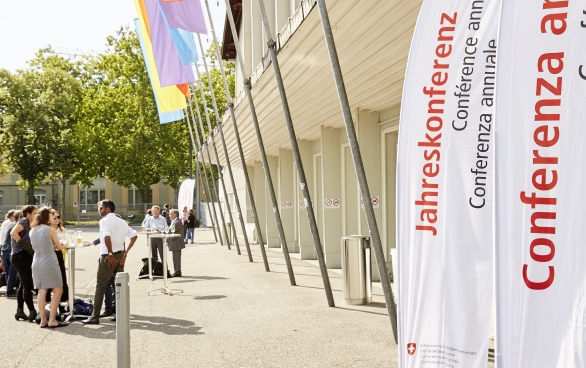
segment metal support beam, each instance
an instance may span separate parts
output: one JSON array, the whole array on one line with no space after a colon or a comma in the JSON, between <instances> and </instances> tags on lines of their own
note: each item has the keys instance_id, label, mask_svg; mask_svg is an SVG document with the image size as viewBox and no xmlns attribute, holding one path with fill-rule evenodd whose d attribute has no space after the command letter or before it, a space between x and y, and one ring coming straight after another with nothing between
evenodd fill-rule
<instances>
[{"instance_id":1,"label":"metal support beam","mask_svg":"<svg viewBox=\"0 0 586 368\"><path fill-rule=\"evenodd\" d=\"M201 52L201 57L203 61L205 69L212 102L217 124L219 127L220 136L231 183L233 189L233 193L239 217L240 224L243 232L243 236L248 257L250 262L253 262L252 256L249 243L244 220L244 217L242 213L239 199L232 169L230 162L223 131L223 124L218 111L217 104L213 87L201 38L200 34L197 34ZM219 62L226 89L226 95L229 96L230 94L226 83L225 76L221 59L219 59ZM233 223L234 236L237 238L236 224ZM244 175L247 175L246 166L243 166ZM211 22L211 26L215 39L215 31L213 31L213 25ZM236 245L238 249L238 255L240 253L237 241ZM239 139L238 141L239 149L241 150Z\"/></svg>"},{"instance_id":2,"label":"metal support beam","mask_svg":"<svg viewBox=\"0 0 586 368\"><path fill-rule=\"evenodd\" d=\"M318 7L324 32L327 47L338 93L343 116L351 152L361 193L363 203L376 260L388 312L391 322L395 343L398 343L397 334L397 315L396 308L386 266L382 244L374 211L371 201L371 197L356 133L354 126L349 102L337 53L325 0L317 0Z\"/></svg>"},{"instance_id":3,"label":"metal support beam","mask_svg":"<svg viewBox=\"0 0 586 368\"><path fill-rule=\"evenodd\" d=\"M206 101L200 74L197 65L195 65L195 69L197 72L198 78L198 82L207 124L208 126L208 132L210 137L216 160L216 164L218 167L218 172L225 200L225 203L230 221L233 227L234 223L225 182L223 173L221 169L219 155L216 147L214 130L212 129L207 106L207 101ZM224 227L227 241L228 249L230 249L230 236ZM238 255L241 254L237 237L234 240L236 246ZM202 136L204 135L203 122L201 126ZM223 210L221 209L222 222L224 222ZM218 123L218 126L221 130L221 124ZM195 97L194 100L197 105L197 100ZM196 107L199 112L199 108L196 105ZM211 163L211 155L209 158ZM219 198L219 192L218 194L218 200Z\"/></svg>"},{"instance_id":4,"label":"metal support beam","mask_svg":"<svg viewBox=\"0 0 586 368\"><path fill-rule=\"evenodd\" d=\"M230 10L230 3L226 1L227 13L234 36L235 43L237 50L236 56L245 80L245 89L247 96L260 153L265 175L266 182L270 195L275 219L284 256L286 263L291 284L296 285L294 274L287 246L287 243L280 214L279 207L274 188L262 137L259 126L254 103L251 94L250 85L249 81L245 76L245 69L241 58L240 48L232 14ZM229 100L235 132L237 128L234 116L233 104L231 96ZM244 163L244 154L240 150L241 159ZM211 22L211 17L208 5L208 15ZM220 58L219 49L216 43L216 49ZM237 134L237 140L240 140L239 136ZM252 196L252 190L250 190L250 196ZM214 31L214 40L216 39ZM227 85L224 86L227 90Z\"/></svg>"},{"instance_id":5,"label":"metal support beam","mask_svg":"<svg viewBox=\"0 0 586 368\"><path fill-rule=\"evenodd\" d=\"M239 152L240 161L243 168L246 188L252 211L262 256L266 271L269 272L270 270L266 253L262 231L258 218L256 205L248 172L246 168L246 163L238 130L235 118L234 107L231 94L228 87L225 73L219 52L219 49L215 32L208 2L206 1L206 6L215 44L224 85L225 91L229 105L230 113L232 120L232 124Z\"/></svg>"},{"instance_id":6,"label":"metal support beam","mask_svg":"<svg viewBox=\"0 0 586 368\"><path fill-rule=\"evenodd\" d=\"M199 160L197 158L199 155L199 149L195 142L193 135L192 129L189 120L189 115L187 114L187 110L184 110L184 113L189 131L190 136L194 152L196 153L196 172L198 180L201 177L200 174ZM218 242L218 239L214 225L213 215L209 204L209 195L211 194L209 190L209 183L204 183L204 194L206 194L206 202L210 216L212 219L212 227L214 234L215 241ZM218 234L220 231L218 226L218 228ZM206 174L206 180L207 178L207 172ZM200 204L198 203L198 209ZM215 222L217 225L217 220ZM202 156L203 159L203 153ZM199 192L198 195L199 198Z\"/></svg>"},{"instance_id":7,"label":"metal support beam","mask_svg":"<svg viewBox=\"0 0 586 368\"><path fill-rule=\"evenodd\" d=\"M192 120L194 124L194 129L196 136L197 140L200 141L200 137L197 129L195 126L195 119L193 113L192 101L194 101L198 119L199 126L202 134L202 138L201 141L205 148L207 155L209 164L210 178L207 177L207 172L204 165L204 171L206 174L206 178L211 184L219 202L219 188L216 186L211 165L212 165L211 155L210 154L208 145L204 138L204 132L203 125L196 98L192 99L190 95L189 100L189 108L192 116ZM221 203L220 202L219 218L220 218L224 236L220 236L220 239L224 239L226 242L228 249L230 249L230 244L227 231L225 224ZM216 216L216 221L218 222L217 212L214 205L212 205L214 211L214 216ZM202 158L205 166L205 157L203 154L203 148L202 150ZM218 224L218 231L220 234L220 227ZM213 198L212 199L212 204L214 203ZM222 245L223 245L222 240L220 240Z\"/></svg>"},{"instance_id":8,"label":"metal support beam","mask_svg":"<svg viewBox=\"0 0 586 368\"><path fill-rule=\"evenodd\" d=\"M262 20L266 36L269 41L267 42L272 62L278 89L291 144L294 158L296 165L301 187L306 205L310 228L313 236L315 249L319 264L322 278L329 306L334 307L335 305L331 289L330 281L325 263L323 252L312 203L301 158L285 90L281 73L276 54L276 42L273 40L263 0L258 0Z\"/></svg>"}]
</instances>

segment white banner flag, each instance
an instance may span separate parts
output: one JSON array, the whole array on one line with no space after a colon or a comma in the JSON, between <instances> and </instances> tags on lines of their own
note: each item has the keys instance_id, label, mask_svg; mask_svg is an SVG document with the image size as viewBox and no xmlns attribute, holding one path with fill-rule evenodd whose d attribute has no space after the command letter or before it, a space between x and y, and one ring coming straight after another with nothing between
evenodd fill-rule
<instances>
[{"instance_id":1,"label":"white banner flag","mask_svg":"<svg viewBox=\"0 0 586 368\"><path fill-rule=\"evenodd\" d=\"M182 182L179 190L178 197L178 209L181 215L186 206L188 210L193 208L193 198L194 194L195 180L191 179L187 179Z\"/></svg>"},{"instance_id":2,"label":"white banner flag","mask_svg":"<svg viewBox=\"0 0 586 368\"><path fill-rule=\"evenodd\" d=\"M498 21L500 13L500 0L479 1L457 0L450 1L426 0L423 4L413 38L405 80L400 120L398 166L398 274L399 350L400 367L428 367L487 368L493 283L492 278L493 141L494 107Z\"/></svg>"},{"instance_id":3,"label":"white banner flag","mask_svg":"<svg viewBox=\"0 0 586 368\"><path fill-rule=\"evenodd\" d=\"M586 196L583 192L586 185L586 9L586 1L540 0L504 0L499 39L498 100L496 106L496 205L495 209L496 229L497 367L573 368L586 366L586 240L582 232L586 227Z\"/></svg>"}]
</instances>

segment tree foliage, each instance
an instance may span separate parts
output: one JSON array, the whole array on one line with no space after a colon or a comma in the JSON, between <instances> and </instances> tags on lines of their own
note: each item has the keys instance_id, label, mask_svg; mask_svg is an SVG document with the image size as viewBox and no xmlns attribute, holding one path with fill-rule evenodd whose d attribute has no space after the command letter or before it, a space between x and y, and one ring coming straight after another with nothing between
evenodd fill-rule
<instances>
[{"instance_id":1,"label":"tree foliage","mask_svg":"<svg viewBox=\"0 0 586 368\"><path fill-rule=\"evenodd\" d=\"M75 154L70 144L72 132L76 122L75 118L77 106L81 95L81 85L71 72L70 66L64 61L54 57L51 62L45 62L44 53L48 50L41 50L30 64L30 68L12 73L0 69L0 102L1 132L7 163L22 179L21 186L28 188L28 203L34 203L34 188L51 174L71 176L75 170Z\"/></svg>"},{"instance_id":2,"label":"tree foliage","mask_svg":"<svg viewBox=\"0 0 586 368\"><path fill-rule=\"evenodd\" d=\"M80 109L81 123L79 129L83 131L81 134L80 145L87 147L83 174L87 179L102 174L121 186L128 187L134 184L141 192L143 200L150 201L148 195L150 186L162 180L176 189L182 180L188 173L189 164L188 147L189 141L187 129L183 121L163 125L159 124L155 101L136 33L122 28L116 36L108 38L108 52L87 61L83 75L84 95ZM92 157L99 158L92 162Z\"/></svg>"}]
</instances>

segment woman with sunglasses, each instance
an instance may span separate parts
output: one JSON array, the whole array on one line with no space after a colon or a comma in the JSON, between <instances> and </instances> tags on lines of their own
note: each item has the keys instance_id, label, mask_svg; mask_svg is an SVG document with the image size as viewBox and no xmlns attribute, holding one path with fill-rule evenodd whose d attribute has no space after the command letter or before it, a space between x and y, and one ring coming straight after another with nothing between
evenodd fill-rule
<instances>
[{"instance_id":1,"label":"woman with sunglasses","mask_svg":"<svg viewBox=\"0 0 586 368\"><path fill-rule=\"evenodd\" d=\"M69 306L69 291L67 281L64 255L62 250L55 250L63 282L63 292L60 299L60 303L67 303ZM66 231L60 218L59 213L55 210L52 211L53 216L53 220L51 223L51 227L55 229L57 233L65 235ZM51 294L52 290L49 290L46 298L46 302L49 303L51 299ZM60 308L60 314L65 313L67 310Z\"/></svg>"},{"instance_id":2,"label":"woman with sunglasses","mask_svg":"<svg viewBox=\"0 0 586 368\"><path fill-rule=\"evenodd\" d=\"M30 236L31 241L35 254L32 266L33 281L35 286L39 291L37 300L41 319L40 324L41 329L47 327L52 328L61 327L67 325L58 322L56 318L61 296L63 292L63 281L55 251L63 249L64 245L59 240L57 231L51 226L54 220L53 209L46 207L42 207L38 212L33 221ZM50 302L50 315L48 320L45 313L46 299L48 289L52 289L53 293L53 297Z\"/></svg>"}]
</instances>

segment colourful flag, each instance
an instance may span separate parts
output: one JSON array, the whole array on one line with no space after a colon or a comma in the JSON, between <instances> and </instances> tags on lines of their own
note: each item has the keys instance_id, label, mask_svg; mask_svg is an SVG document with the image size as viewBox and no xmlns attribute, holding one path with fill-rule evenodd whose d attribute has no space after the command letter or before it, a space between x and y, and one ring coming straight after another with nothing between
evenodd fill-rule
<instances>
[{"instance_id":1,"label":"colourful flag","mask_svg":"<svg viewBox=\"0 0 586 368\"><path fill-rule=\"evenodd\" d=\"M176 112L178 110L180 111L187 106L185 97L181 90L174 86L166 87L162 88L159 83L157 70L155 66L151 43L148 37L144 37L142 36L148 34L145 23L140 18L140 12L139 14L139 19L134 20L136 27L143 54L151 82L152 87L154 92L161 123L175 120L168 120L171 119L175 119L176 115L164 115L164 113Z\"/></svg>"},{"instance_id":2,"label":"colourful flag","mask_svg":"<svg viewBox=\"0 0 586 368\"><path fill-rule=\"evenodd\" d=\"M207 34L207 30L200 0L185 0L181 1L165 0L158 0L169 22L170 27L183 29L194 33Z\"/></svg>"},{"instance_id":3,"label":"colourful flag","mask_svg":"<svg viewBox=\"0 0 586 368\"><path fill-rule=\"evenodd\" d=\"M195 79L190 65L182 65L179 55L174 45L171 35L168 30L158 6L157 0L135 0L139 20L142 15L146 26L148 24L147 29L150 29L150 38L152 45L153 54L160 84L163 87L188 83L194 83ZM143 17L146 11L147 18Z\"/></svg>"},{"instance_id":4,"label":"colourful flag","mask_svg":"<svg viewBox=\"0 0 586 368\"><path fill-rule=\"evenodd\" d=\"M176 28L171 28L168 22L168 20L159 3L158 5L159 10L172 39L182 64L187 65L194 63L198 61L198 55L193 34L193 33L182 29Z\"/></svg>"}]
</instances>

